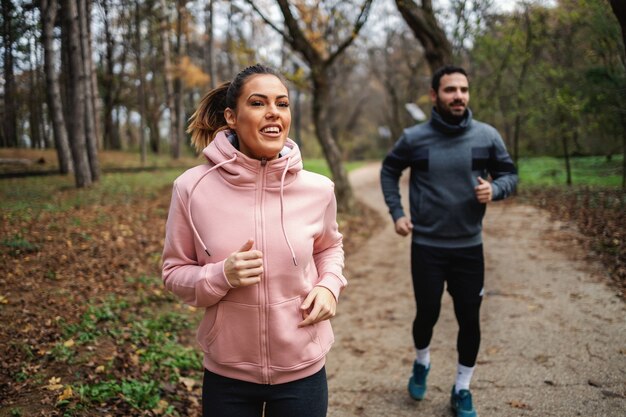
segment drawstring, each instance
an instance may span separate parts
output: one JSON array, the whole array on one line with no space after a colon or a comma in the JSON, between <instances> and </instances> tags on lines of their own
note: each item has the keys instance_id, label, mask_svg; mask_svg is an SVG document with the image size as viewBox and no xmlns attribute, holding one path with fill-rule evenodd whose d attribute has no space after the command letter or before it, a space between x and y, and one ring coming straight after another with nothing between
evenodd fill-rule
<instances>
[{"instance_id":1,"label":"drawstring","mask_svg":"<svg viewBox=\"0 0 626 417\"><path fill-rule=\"evenodd\" d=\"M281 224L283 235L288 246L291 252L293 262L295 266L297 266L297 262L294 250L288 238L285 227L284 220L284 203L283 198L284 184L285 178L289 168L290 164L291 155L288 155L286 163L281 177L280 192L280 197L281 219Z\"/></svg>"},{"instance_id":2,"label":"drawstring","mask_svg":"<svg viewBox=\"0 0 626 417\"><path fill-rule=\"evenodd\" d=\"M221 162L212 167L203 174L196 182L192 188L189 194L188 201L188 210L187 208L188 219L193 230L195 236L202 245L204 250L208 256L211 256L206 246L200 236L193 222L191 212L191 199L192 195L196 188L204 177L214 170L228 163L235 161L237 157L237 154L234 154L232 158Z\"/></svg>"},{"instance_id":3,"label":"drawstring","mask_svg":"<svg viewBox=\"0 0 626 417\"><path fill-rule=\"evenodd\" d=\"M238 154L234 154L232 158L221 162L212 167L203 174L196 182L190 191L188 199L189 201L187 211L188 219L194 234L197 239L201 244L208 256L212 256L211 255L199 234L192 220L191 205L191 197L196 188L205 176L214 170L228 163L235 161ZM281 176L280 191L280 200L281 226L284 238L288 247L289 247L294 265L297 266L297 262L295 252L290 242L285 228L284 219L284 183L290 164L291 156L288 156L285 166Z\"/></svg>"}]
</instances>

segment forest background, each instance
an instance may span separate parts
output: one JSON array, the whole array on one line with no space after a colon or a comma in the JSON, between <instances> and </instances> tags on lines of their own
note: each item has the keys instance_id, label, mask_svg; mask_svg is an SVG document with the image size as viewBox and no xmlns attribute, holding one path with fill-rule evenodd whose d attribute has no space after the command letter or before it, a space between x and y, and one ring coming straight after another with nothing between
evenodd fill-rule
<instances>
[{"instance_id":1,"label":"forest background","mask_svg":"<svg viewBox=\"0 0 626 417\"><path fill-rule=\"evenodd\" d=\"M375 218L364 222L367 211L353 196L347 172L359 162L381 159L405 128L428 117L430 73L444 62L463 65L470 75L472 110L476 118L499 129L521 173L519 198L550 210L562 221L574 221L587 236L590 254L601 259L622 295L626 286L626 194L626 66L625 47L626 3L618 0L501 1L489 0L408 1L162 0L1 0L0 192L3 217L1 242L0 312L4 326L0 334L0 345L5 353L0 368L0 415L54 415L88 415L97 406L114 414L180 415L197 401L196 355L186 327L179 327L176 314L195 314L185 310L159 316L152 311L176 303L160 290L157 274L163 228L150 226L165 219L170 181L184 169L198 163L185 132L185 123L203 94L248 65L259 62L277 67L289 81L293 116L291 136L301 146L307 168L326 172L335 182L348 251L375 226ZM123 258L128 250L146 254L146 265ZM49 306L29 305L48 290ZM107 244L93 245L94 238Z\"/></svg>"}]
</instances>

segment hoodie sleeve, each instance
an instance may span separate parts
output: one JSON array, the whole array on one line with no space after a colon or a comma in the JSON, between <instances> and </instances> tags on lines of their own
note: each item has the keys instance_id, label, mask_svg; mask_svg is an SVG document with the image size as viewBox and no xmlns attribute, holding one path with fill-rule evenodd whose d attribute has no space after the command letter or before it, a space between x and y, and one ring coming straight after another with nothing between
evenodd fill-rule
<instances>
[{"instance_id":1,"label":"hoodie sleeve","mask_svg":"<svg viewBox=\"0 0 626 417\"><path fill-rule=\"evenodd\" d=\"M319 276L319 282L315 285L324 287L331 291L337 301L342 289L347 285L347 281L343 274L344 261L343 240L343 236L338 230L338 226L336 217L337 209L337 205L333 186L329 203L327 204L324 216L324 223L322 233L314 240L314 250L313 257Z\"/></svg>"},{"instance_id":2,"label":"hoodie sleeve","mask_svg":"<svg viewBox=\"0 0 626 417\"><path fill-rule=\"evenodd\" d=\"M402 206L399 185L399 181L402 174L403 170L410 166L412 153L405 135L402 135L384 160L382 164L380 175L381 186L385 201L389 209L389 212L394 222L405 215L404 210Z\"/></svg>"},{"instance_id":3,"label":"hoodie sleeve","mask_svg":"<svg viewBox=\"0 0 626 417\"><path fill-rule=\"evenodd\" d=\"M489 173L493 179L492 185L494 201L501 200L511 195L515 190L518 180L517 170L510 156L507 151L502 139L496 130L493 144L490 150L488 169Z\"/></svg>"},{"instance_id":4,"label":"hoodie sleeve","mask_svg":"<svg viewBox=\"0 0 626 417\"><path fill-rule=\"evenodd\" d=\"M187 214L186 205L175 182L173 189L171 203L166 224L166 231L163 255L162 277L166 288L186 303L196 307L207 307L217 303L224 297L231 287L223 271L224 261L202 265L198 261L196 249L194 232Z\"/></svg>"}]
</instances>

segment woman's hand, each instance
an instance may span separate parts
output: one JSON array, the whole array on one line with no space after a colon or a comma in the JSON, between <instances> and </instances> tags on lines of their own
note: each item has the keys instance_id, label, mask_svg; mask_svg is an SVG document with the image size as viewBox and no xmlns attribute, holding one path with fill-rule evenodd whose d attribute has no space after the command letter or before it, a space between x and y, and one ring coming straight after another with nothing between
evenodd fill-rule
<instances>
[{"instance_id":1,"label":"woman's hand","mask_svg":"<svg viewBox=\"0 0 626 417\"><path fill-rule=\"evenodd\" d=\"M336 312L337 301L331 291L324 287L315 286L307 296L301 306L302 314L304 320L297 327L303 327L325 320L329 319L335 316Z\"/></svg>"},{"instance_id":2,"label":"woman's hand","mask_svg":"<svg viewBox=\"0 0 626 417\"><path fill-rule=\"evenodd\" d=\"M261 251L255 250L251 250L254 243L253 239L249 239L238 251L234 252L225 260L224 267L224 273L231 286L236 287L241 287L253 285L260 282L263 271L263 255Z\"/></svg>"}]
</instances>

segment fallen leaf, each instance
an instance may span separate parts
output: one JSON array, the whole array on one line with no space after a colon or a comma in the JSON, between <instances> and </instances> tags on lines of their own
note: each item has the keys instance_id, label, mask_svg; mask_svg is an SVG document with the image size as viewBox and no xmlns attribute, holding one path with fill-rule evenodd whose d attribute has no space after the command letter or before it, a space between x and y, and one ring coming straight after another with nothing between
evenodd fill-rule
<instances>
[{"instance_id":1,"label":"fallen leaf","mask_svg":"<svg viewBox=\"0 0 626 417\"><path fill-rule=\"evenodd\" d=\"M66 347L72 347L76 344L75 343L73 339L68 339L70 340L65 341L63 345Z\"/></svg>"},{"instance_id":2,"label":"fallen leaf","mask_svg":"<svg viewBox=\"0 0 626 417\"><path fill-rule=\"evenodd\" d=\"M196 382L194 379L185 377L179 377L179 381L183 383L183 384L190 393L196 384Z\"/></svg>"},{"instance_id":3,"label":"fallen leaf","mask_svg":"<svg viewBox=\"0 0 626 417\"><path fill-rule=\"evenodd\" d=\"M63 384L60 384L61 378L57 377L53 377L49 379L48 384L43 388L53 391L58 390L63 388Z\"/></svg>"},{"instance_id":4,"label":"fallen leaf","mask_svg":"<svg viewBox=\"0 0 626 417\"><path fill-rule=\"evenodd\" d=\"M72 397L73 396L73 392L72 387L68 385L64 390L62 394L58 397L58 401L63 401L68 399Z\"/></svg>"},{"instance_id":5,"label":"fallen leaf","mask_svg":"<svg viewBox=\"0 0 626 417\"><path fill-rule=\"evenodd\" d=\"M169 404L168 402L162 399L158 401L158 403L156 408L152 409L152 413L153 412L158 415L162 414L165 411Z\"/></svg>"},{"instance_id":6,"label":"fallen leaf","mask_svg":"<svg viewBox=\"0 0 626 417\"><path fill-rule=\"evenodd\" d=\"M531 408L529 405L523 402L515 400L511 400L513 401L509 401L508 403L511 407L519 409L525 409L530 410Z\"/></svg>"}]
</instances>

